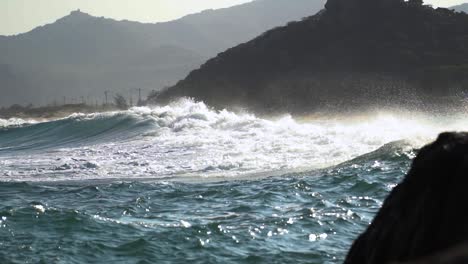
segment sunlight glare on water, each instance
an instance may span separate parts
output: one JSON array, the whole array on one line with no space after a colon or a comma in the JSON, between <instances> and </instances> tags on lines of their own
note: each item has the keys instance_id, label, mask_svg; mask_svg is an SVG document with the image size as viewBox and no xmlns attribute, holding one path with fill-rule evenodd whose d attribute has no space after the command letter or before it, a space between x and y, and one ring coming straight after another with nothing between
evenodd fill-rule
<instances>
[{"instance_id":1,"label":"sunlight glare on water","mask_svg":"<svg viewBox=\"0 0 468 264\"><path fill-rule=\"evenodd\" d=\"M127 111L99 114L76 114L64 119L19 127L6 127L0 137L0 153L2 162L6 167L3 180L22 181L41 181L125 178L133 179L144 178L211 177L245 177L249 175L260 175L264 173L314 169L334 165L374 150L389 142L405 139L417 147L434 139L440 131L465 127L462 122L439 122L435 119L397 117L389 113L378 113L348 120L337 119L297 121L289 115L269 119L259 118L252 114L212 110L203 103L189 100L182 100L163 107L136 107ZM59 134L60 138L56 138L58 134L49 135L48 130Z\"/></svg>"},{"instance_id":2,"label":"sunlight glare on water","mask_svg":"<svg viewBox=\"0 0 468 264\"><path fill-rule=\"evenodd\" d=\"M0 201L0 241L0 262L27 263L88 263L92 262L117 263L157 263L169 260L173 263L186 263L188 258L208 263L342 263L353 240L367 227L388 193L402 178L407 171L418 147L434 139L438 133L447 130L461 130L468 125L463 116L435 117L405 113L377 112L345 119L333 118L294 118L288 115L272 118L261 118L252 114L213 110L200 102L182 100L163 107L138 107L119 112L88 114L75 114L63 119L38 122L15 120L1 120L0 137Z\"/></svg>"}]
</instances>

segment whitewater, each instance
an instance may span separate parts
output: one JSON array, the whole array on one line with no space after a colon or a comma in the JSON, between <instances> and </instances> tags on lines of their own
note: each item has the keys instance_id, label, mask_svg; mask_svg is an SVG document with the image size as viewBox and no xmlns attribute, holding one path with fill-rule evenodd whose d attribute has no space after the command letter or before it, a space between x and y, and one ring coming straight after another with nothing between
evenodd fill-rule
<instances>
[{"instance_id":1,"label":"whitewater","mask_svg":"<svg viewBox=\"0 0 468 264\"><path fill-rule=\"evenodd\" d=\"M334 165L375 150L387 143L405 139L416 148L434 139L439 132L450 130L459 130L467 125L455 117L456 122L431 120L422 121L421 117L403 118L387 113L375 113L375 115L348 120L311 120L300 122L288 115L271 119L262 119L252 114L213 110L201 102L182 100L163 107L136 107L127 111L90 114L74 114L63 119L44 122L16 119L0 120L0 163L3 181L48 181L110 179L130 179L225 178L247 177L283 173L291 171L316 169Z\"/></svg>"},{"instance_id":2,"label":"whitewater","mask_svg":"<svg viewBox=\"0 0 468 264\"><path fill-rule=\"evenodd\" d=\"M77 113L57 120L29 120L16 118L0 121L0 249L0 263L188 263L342 263L354 239L366 229L388 194L403 178L419 148L435 139L440 132L466 130L468 121L464 113L435 115L413 112L376 111L358 115L293 117L289 115L262 117L246 112L218 111L200 102L184 99L165 106L135 107L125 111L89 114Z\"/></svg>"}]
</instances>

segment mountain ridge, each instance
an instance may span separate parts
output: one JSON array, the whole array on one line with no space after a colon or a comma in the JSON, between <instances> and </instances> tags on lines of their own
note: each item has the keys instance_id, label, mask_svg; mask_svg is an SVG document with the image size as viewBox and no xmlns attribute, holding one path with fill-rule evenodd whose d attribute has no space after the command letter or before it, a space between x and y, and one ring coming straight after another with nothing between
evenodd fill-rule
<instances>
[{"instance_id":1,"label":"mountain ridge","mask_svg":"<svg viewBox=\"0 0 468 264\"><path fill-rule=\"evenodd\" d=\"M78 101L81 96L102 102L106 90L116 93L128 94L141 87L144 93L171 85L183 78L192 70L197 68L207 59L228 48L248 40L269 29L300 18L323 7L324 1L295 0L293 4L285 0L256 1L233 7L185 16L178 20L158 23L143 23L124 20L120 21L101 17L95 17L85 13L76 11L50 24L36 28L27 33L6 37L0 37L0 64L6 64L20 79L25 80L28 85L14 85L9 81L2 84L1 90L4 95L0 99L0 106L16 103L48 104L65 96L72 100ZM171 49L173 54L166 54ZM17 87L21 90L18 94Z\"/></svg>"},{"instance_id":2,"label":"mountain ridge","mask_svg":"<svg viewBox=\"0 0 468 264\"><path fill-rule=\"evenodd\" d=\"M207 61L200 69L192 71L187 78L165 91L150 98L156 102L164 103L177 97L188 96L220 108L238 106L261 112L282 111L297 113L321 111L345 111L362 107L401 106L430 108L432 103L441 98L456 97L468 89L466 71L468 67L468 15L454 12L444 8L433 9L416 1L382 0L377 1L365 0L328 0L326 10L304 20L271 30L251 41L230 49Z\"/></svg>"},{"instance_id":3,"label":"mountain ridge","mask_svg":"<svg viewBox=\"0 0 468 264\"><path fill-rule=\"evenodd\" d=\"M453 9L457 11L462 12L468 13L468 3L464 3L462 4L450 7L450 9Z\"/></svg>"}]
</instances>

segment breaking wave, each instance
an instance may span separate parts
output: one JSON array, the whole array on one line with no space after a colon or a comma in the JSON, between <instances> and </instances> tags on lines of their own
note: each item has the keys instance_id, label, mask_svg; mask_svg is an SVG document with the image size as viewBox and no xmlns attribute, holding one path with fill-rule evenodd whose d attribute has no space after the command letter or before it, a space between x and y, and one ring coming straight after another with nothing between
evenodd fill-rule
<instances>
[{"instance_id":1,"label":"breaking wave","mask_svg":"<svg viewBox=\"0 0 468 264\"><path fill-rule=\"evenodd\" d=\"M434 139L438 133L447 130L458 130L468 127L467 119L451 117L409 117L399 114L381 113L349 119L294 118L288 115L274 118L261 118L249 113L236 113L224 110L217 111L208 107L203 103L189 100L180 100L169 105L157 107L136 107L127 111L90 114L75 114L63 119L37 123L13 119L8 121L0 120L0 164L2 181L56 181L61 180L172 178L180 177L203 179L217 177L250 177L321 168L336 165L373 151L388 143L403 139L415 148Z\"/></svg>"}]
</instances>

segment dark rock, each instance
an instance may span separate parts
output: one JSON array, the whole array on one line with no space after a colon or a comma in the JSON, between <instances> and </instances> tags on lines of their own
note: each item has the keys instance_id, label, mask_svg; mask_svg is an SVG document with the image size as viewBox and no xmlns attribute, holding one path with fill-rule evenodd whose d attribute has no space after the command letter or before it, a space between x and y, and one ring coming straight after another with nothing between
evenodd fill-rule
<instances>
[{"instance_id":1,"label":"dark rock","mask_svg":"<svg viewBox=\"0 0 468 264\"><path fill-rule=\"evenodd\" d=\"M411 169L401 184L394 188L370 226L355 242L348 254L345 264L384 263L415 261L407 263L461 263L456 261L467 257L459 252L467 252L467 247L457 248L457 246L468 242L468 215L466 211L468 207L468 133L444 133L439 136L437 141L421 149L414 161ZM427 259L435 262L417 262L418 258L423 260L427 256L434 256ZM445 251L449 252L440 256L436 253ZM450 262L439 262L445 260Z\"/></svg>"},{"instance_id":2,"label":"dark rock","mask_svg":"<svg viewBox=\"0 0 468 264\"><path fill-rule=\"evenodd\" d=\"M464 264L468 263L468 244L463 244L442 252L438 252L438 253L431 256L422 258L415 261L403 262L395 262L390 264Z\"/></svg>"}]
</instances>

